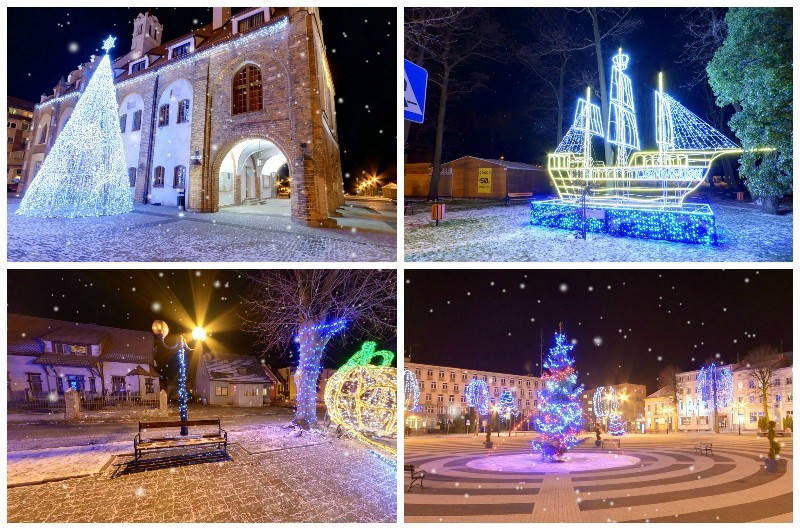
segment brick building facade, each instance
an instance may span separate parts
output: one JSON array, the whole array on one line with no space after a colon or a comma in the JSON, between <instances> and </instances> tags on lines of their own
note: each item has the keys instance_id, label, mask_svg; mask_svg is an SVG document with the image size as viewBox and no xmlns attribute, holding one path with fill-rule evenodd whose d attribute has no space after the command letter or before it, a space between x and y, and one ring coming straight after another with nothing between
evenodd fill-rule
<instances>
[{"instance_id":1,"label":"brick building facade","mask_svg":"<svg viewBox=\"0 0 800 530\"><path fill-rule=\"evenodd\" d=\"M15 188L21 177L25 151L31 140L31 124L33 116L34 104L21 99L8 96L7 101L7 183L10 189Z\"/></svg>"},{"instance_id":2,"label":"brick building facade","mask_svg":"<svg viewBox=\"0 0 800 530\"><path fill-rule=\"evenodd\" d=\"M337 209L345 203L335 114L334 87L328 66L318 8L246 8L233 15L230 8L213 8L213 23L166 43L161 42L163 27L150 13L140 13L134 21L131 51L112 61L133 198L135 202L176 205L184 198L187 211L216 212L220 207L247 204L278 197L278 163L288 167L292 219L308 226L334 226ZM60 80L51 96L43 96L33 115L34 138L26 152L21 187L26 189L65 124L98 61L94 58Z\"/></svg>"}]
</instances>

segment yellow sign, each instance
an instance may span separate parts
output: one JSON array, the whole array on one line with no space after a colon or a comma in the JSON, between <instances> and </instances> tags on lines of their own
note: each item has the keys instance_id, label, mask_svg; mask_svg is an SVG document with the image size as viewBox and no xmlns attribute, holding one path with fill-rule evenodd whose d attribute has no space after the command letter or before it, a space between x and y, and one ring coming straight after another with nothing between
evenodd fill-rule
<instances>
[{"instance_id":1,"label":"yellow sign","mask_svg":"<svg viewBox=\"0 0 800 530\"><path fill-rule=\"evenodd\" d=\"M491 193L491 186L492 168L479 168L478 173L478 187L477 189L478 193Z\"/></svg>"}]
</instances>

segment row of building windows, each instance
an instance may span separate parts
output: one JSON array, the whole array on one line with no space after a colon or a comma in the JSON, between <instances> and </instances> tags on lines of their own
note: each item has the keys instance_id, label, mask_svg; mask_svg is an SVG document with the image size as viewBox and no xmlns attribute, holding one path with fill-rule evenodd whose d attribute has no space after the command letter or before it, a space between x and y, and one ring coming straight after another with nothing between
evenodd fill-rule
<instances>
[{"instance_id":1,"label":"row of building windows","mask_svg":"<svg viewBox=\"0 0 800 530\"><path fill-rule=\"evenodd\" d=\"M84 375L66 374L62 377L57 377L56 382L58 394L64 394L65 387L62 380L67 379L67 388L70 387L79 392L97 393L96 377L92 377L88 378L88 390L86 386L87 381ZM34 394L40 394L44 393L42 375L38 373L27 373L29 390ZM111 381L112 385L111 392L115 394L126 392L126 381L124 376L112 376ZM145 378L145 393L154 393L154 378Z\"/></svg>"},{"instance_id":2,"label":"row of building windows","mask_svg":"<svg viewBox=\"0 0 800 530\"><path fill-rule=\"evenodd\" d=\"M174 167L173 174L173 188L184 188L186 182L187 168L182 165ZM154 174L153 187L158 188L163 188L165 184L165 168L162 166L156 166ZM131 187L135 187L136 179L136 168L131 166L128 170L129 179Z\"/></svg>"},{"instance_id":3,"label":"row of building windows","mask_svg":"<svg viewBox=\"0 0 800 530\"><path fill-rule=\"evenodd\" d=\"M142 116L142 110L134 111L133 121L131 129L131 132L137 131L141 130ZM126 133L127 118L128 114L123 114L120 118L120 128L122 133Z\"/></svg>"},{"instance_id":4,"label":"row of building windows","mask_svg":"<svg viewBox=\"0 0 800 530\"><path fill-rule=\"evenodd\" d=\"M502 377L498 378L493 376L489 379L486 375L479 376L479 374L472 374L472 380L482 380L492 385L496 385L498 379L501 386L506 384L506 378ZM438 372L438 379L443 381L446 377L446 373L443 369ZM451 382L457 380L457 376L456 372L452 371L449 374L449 379ZM434 378L434 369L427 369L427 379L431 379ZM465 372L461 374L461 381L465 382L469 381L469 374ZM421 369L416 367L415 373L419 381L421 378ZM524 379L525 386L531 387L531 379ZM517 386L523 386L523 379L517 379ZM513 385L515 380L514 378L508 378L509 385ZM533 381L533 386L538 389L538 381Z\"/></svg>"},{"instance_id":5,"label":"row of building windows","mask_svg":"<svg viewBox=\"0 0 800 530\"><path fill-rule=\"evenodd\" d=\"M9 128L13 129L17 128L17 123L15 122L8 122L7 124L7 128ZM28 130L29 128L29 122L22 122L21 125L21 130Z\"/></svg>"},{"instance_id":6,"label":"row of building windows","mask_svg":"<svg viewBox=\"0 0 800 530\"><path fill-rule=\"evenodd\" d=\"M178 104L178 114L176 123L187 123L189 120L189 116L190 104L189 99L183 99ZM170 106L167 102L159 107L158 126L161 127L169 125L169 118L170 114L169 112Z\"/></svg>"}]
</instances>

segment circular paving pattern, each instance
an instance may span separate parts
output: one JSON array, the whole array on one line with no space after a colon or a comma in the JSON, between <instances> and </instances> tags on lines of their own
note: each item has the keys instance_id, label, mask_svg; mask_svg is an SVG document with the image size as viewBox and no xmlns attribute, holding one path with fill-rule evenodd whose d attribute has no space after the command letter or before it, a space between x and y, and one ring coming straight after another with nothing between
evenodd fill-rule
<instances>
[{"instance_id":1,"label":"circular paving pattern","mask_svg":"<svg viewBox=\"0 0 800 530\"><path fill-rule=\"evenodd\" d=\"M571 473L581 471L595 470L631 466L641 462L637 457L616 453L601 453L573 452L565 455L562 462L545 462L541 460L540 456L532 453L514 453L493 455L468 461L466 465L470 468L479 470L512 473L524 473L528 472L547 473Z\"/></svg>"},{"instance_id":2,"label":"circular paving pattern","mask_svg":"<svg viewBox=\"0 0 800 530\"><path fill-rule=\"evenodd\" d=\"M488 521L501 522L708 522L792 521L792 440L785 440L782 454L787 460L787 473L769 474L763 468L765 441L752 436L710 435L634 435L623 438L621 450L610 450L585 446L568 453L569 462L546 464L530 451L528 436L502 438L488 451L482 448L481 440L471 437L413 437L406 440L404 462L427 472L423 490L415 486L405 497L405 520L409 522L427 521L468 522ZM696 454L694 443L713 443L713 454Z\"/></svg>"}]
</instances>

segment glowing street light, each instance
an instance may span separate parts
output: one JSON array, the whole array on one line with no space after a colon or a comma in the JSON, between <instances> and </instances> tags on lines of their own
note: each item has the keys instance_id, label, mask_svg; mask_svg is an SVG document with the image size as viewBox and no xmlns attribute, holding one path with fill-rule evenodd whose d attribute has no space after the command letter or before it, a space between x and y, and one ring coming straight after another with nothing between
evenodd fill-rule
<instances>
[{"instance_id":1,"label":"glowing street light","mask_svg":"<svg viewBox=\"0 0 800 530\"><path fill-rule=\"evenodd\" d=\"M155 320L152 326L152 332L161 339L163 345L171 351L177 351L179 364L178 385L179 409L181 424L181 435L184 436L188 435L188 428L185 424L188 420L188 395L186 387L186 351L194 351L194 349L188 347L182 334L178 343L172 347L166 344L165 339L169 332L168 324L161 320ZM205 340L206 336L205 330L201 327L195 327L192 333L192 338L197 342L201 342Z\"/></svg>"}]
</instances>

